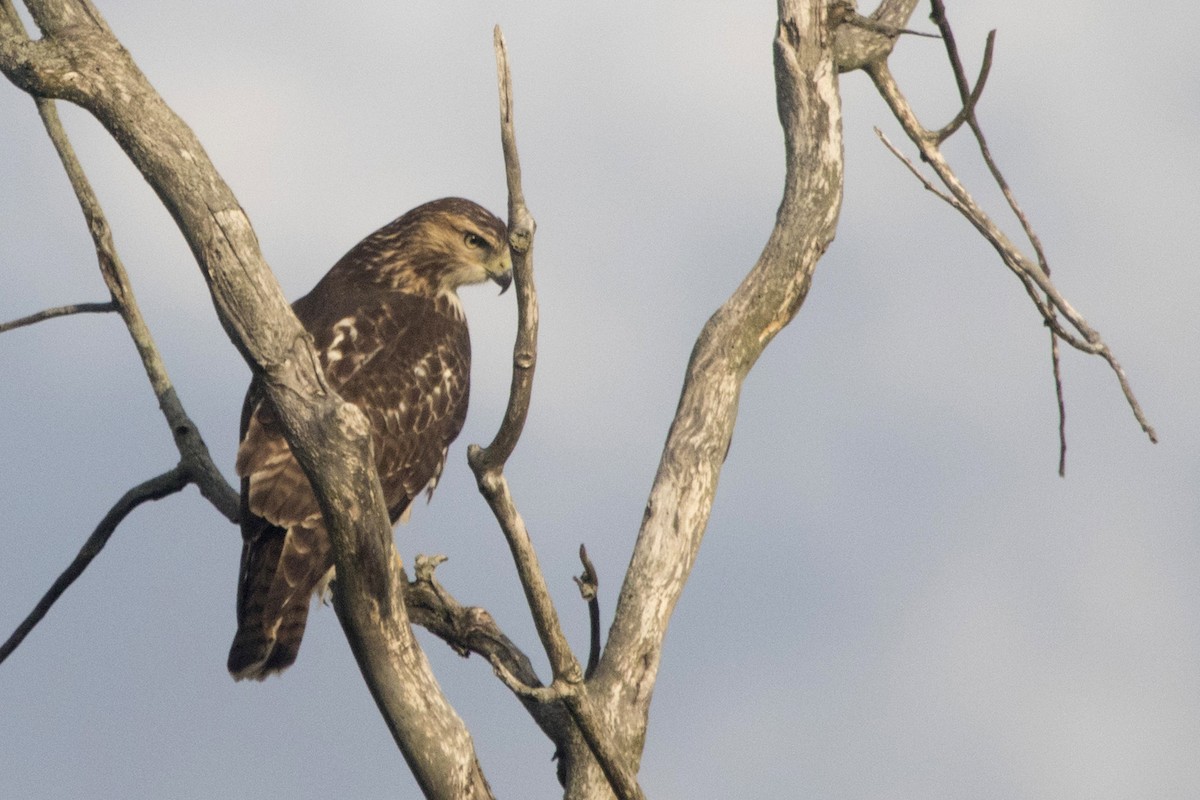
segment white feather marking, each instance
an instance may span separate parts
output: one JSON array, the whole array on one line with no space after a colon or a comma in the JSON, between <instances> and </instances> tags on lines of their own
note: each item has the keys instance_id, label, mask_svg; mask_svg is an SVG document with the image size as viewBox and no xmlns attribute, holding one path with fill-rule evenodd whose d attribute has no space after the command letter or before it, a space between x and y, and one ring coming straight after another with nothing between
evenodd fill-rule
<instances>
[{"instance_id":1,"label":"white feather marking","mask_svg":"<svg viewBox=\"0 0 1200 800\"><path fill-rule=\"evenodd\" d=\"M348 316L335 323L333 327L334 336L327 350L327 360L331 364L343 359L342 344L348 339L351 343L357 340L356 317Z\"/></svg>"}]
</instances>

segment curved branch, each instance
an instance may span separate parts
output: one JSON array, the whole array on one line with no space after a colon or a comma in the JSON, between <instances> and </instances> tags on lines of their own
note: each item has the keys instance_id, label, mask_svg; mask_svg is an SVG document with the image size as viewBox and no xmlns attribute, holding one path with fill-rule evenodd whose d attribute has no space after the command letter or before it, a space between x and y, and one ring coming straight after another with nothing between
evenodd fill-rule
<instances>
[{"instance_id":1,"label":"curved branch","mask_svg":"<svg viewBox=\"0 0 1200 800\"><path fill-rule=\"evenodd\" d=\"M140 311L130 280L115 246L107 219L63 128L53 101L36 97L36 104L46 130L58 153L84 216L94 245L101 273L112 299L111 304L120 315L132 339L182 460L203 496L231 522L236 522L239 514L238 494L224 478L212 459L198 428L190 419L176 393L158 349Z\"/></svg>"},{"instance_id":2,"label":"curved branch","mask_svg":"<svg viewBox=\"0 0 1200 800\"><path fill-rule=\"evenodd\" d=\"M339 577L334 586L337 611L372 695L423 792L430 798L483 798L492 796L477 761L469 732L443 694L408 624L394 542L371 452L369 429L360 410L343 402L326 384L311 343L267 267L250 222L193 133L154 90L128 54L86 2L47 2L30 4L45 36L34 43L0 17L0 69L12 82L32 94L69 100L88 110L109 131L160 198L187 241L211 291L218 318L261 382L278 414L288 443L314 489L330 535Z\"/></svg>"},{"instance_id":3,"label":"curved branch","mask_svg":"<svg viewBox=\"0 0 1200 800\"><path fill-rule=\"evenodd\" d=\"M1101 336L1066 299L1051 280L1040 242L991 156L975 117L960 62L956 62L955 70L967 115L966 119L982 149L986 162L1037 253L1037 262L1026 257L968 192L946 160L939 146L938 134L924 127L898 86L885 59L869 64L865 69L907 135L918 148L924 161L929 164L949 194L937 193L961 213L993 247L1006 265L1028 287L1032 283L1045 298L1044 302L1034 297L1035 304L1047 325L1072 346L1083 352L1097 354L1104 358L1116 376L1124 396L1136 420L1152 442L1157 442L1156 432L1146 418L1134 394L1122 367ZM1062 316L1078 335L1071 335L1058 320L1055 311ZM902 158L928 188L933 188L908 160Z\"/></svg>"},{"instance_id":4,"label":"curved branch","mask_svg":"<svg viewBox=\"0 0 1200 800\"><path fill-rule=\"evenodd\" d=\"M579 550L579 556L584 569L582 575L574 578L582 597L588 605L590 638L588 662L585 668L585 678L591 678L598 664L602 649L600 626L600 613L598 595L598 574L587 552L585 545L581 544Z\"/></svg>"},{"instance_id":5,"label":"curved branch","mask_svg":"<svg viewBox=\"0 0 1200 800\"><path fill-rule=\"evenodd\" d=\"M509 227L513 258L513 270L518 302L518 331L514 347L513 374L508 405L502 424L491 445L484 449L475 444L468 447L468 461L481 491L506 537L540 637L550 659L555 678L582 675L563 633L526 527L512 499L503 469L519 438L529 408L537 347L538 316L536 290L534 286L532 253L535 224L524 203L513 123L511 81L505 42L500 27L496 26L494 36L500 97L501 131L509 193Z\"/></svg>"},{"instance_id":6,"label":"curved branch","mask_svg":"<svg viewBox=\"0 0 1200 800\"><path fill-rule=\"evenodd\" d=\"M964 93L963 107L952 120L935 134L936 141L940 144L956 132L964 122L975 119L975 110L989 75L993 60L996 31L992 30L987 34L984 54L979 73L973 89L968 92L961 66L961 62L957 62L957 52L950 37L945 37L948 49L955 54L952 58L956 65L954 70L960 86L960 93Z\"/></svg>"},{"instance_id":7,"label":"curved branch","mask_svg":"<svg viewBox=\"0 0 1200 800\"><path fill-rule=\"evenodd\" d=\"M536 225L525 204L513 122L511 78L506 45L501 29L497 25L494 34L500 104L501 134L508 188L509 233L518 303L518 331L514 347L513 372L509 401L503 422L493 442L485 449L473 444L468 449L468 460L481 492L497 520L509 546L540 639L550 661L553 674L552 686L566 687L558 693L611 788L622 799L643 797L636 780L636 770L623 756L606 730L584 683L584 674L563 632L527 529L514 503L503 470L518 441L529 409L537 350L538 309L533 277L532 247ZM578 747L574 738L558 751L573 764L583 764L585 759L576 758ZM525 699L546 699L552 696L541 690L517 693ZM514 692L519 683L504 681Z\"/></svg>"},{"instance_id":8,"label":"curved branch","mask_svg":"<svg viewBox=\"0 0 1200 800\"><path fill-rule=\"evenodd\" d=\"M113 312L119 310L113 301L103 302L80 303L49 308L21 318L4 323L0 323L0 333L35 324L39 322L64 316L85 313L100 313Z\"/></svg>"},{"instance_id":9,"label":"curved branch","mask_svg":"<svg viewBox=\"0 0 1200 800\"><path fill-rule=\"evenodd\" d=\"M815 267L834 237L842 196L843 164L840 103L831 31L824 2L781 0L774 46L778 112L785 135L786 176L783 197L773 230L760 257L736 291L706 323L692 351L678 407L654 479L633 554L618 600L609 639L589 687L609 719L618 719L620 743L640 758L650 701L668 622L697 556L736 419L739 392L747 374L773 337L791 321L806 297Z\"/></svg>"},{"instance_id":10,"label":"curved branch","mask_svg":"<svg viewBox=\"0 0 1200 800\"><path fill-rule=\"evenodd\" d=\"M536 224L525 203L521 179L521 170L514 129L511 77L506 44L500 26L493 28L500 107L501 137L508 192L508 231L513 260L513 273L518 305L518 327L513 356L513 371L508 402L502 423L491 444L469 456L472 468L478 474L484 470L501 471L514 450L523 429L530 405L536 363L539 314L533 271L533 242Z\"/></svg>"},{"instance_id":11,"label":"curved branch","mask_svg":"<svg viewBox=\"0 0 1200 800\"><path fill-rule=\"evenodd\" d=\"M10 655L45 616L53 605L84 571L101 551L122 521L136 508L146 502L161 499L182 490L192 481L189 471L181 464L171 470L144 482L126 492L114 505L97 526L67 568L56 580L34 608L0 647L0 664Z\"/></svg>"}]
</instances>

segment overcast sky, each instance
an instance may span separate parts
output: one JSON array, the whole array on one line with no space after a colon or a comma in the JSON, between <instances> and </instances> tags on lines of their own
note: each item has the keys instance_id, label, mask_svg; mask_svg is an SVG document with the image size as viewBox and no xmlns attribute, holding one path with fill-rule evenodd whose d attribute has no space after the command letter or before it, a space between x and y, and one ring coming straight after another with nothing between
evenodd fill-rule
<instances>
[{"instance_id":1,"label":"overcast sky","mask_svg":"<svg viewBox=\"0 0 1200 800\"><path fill-rule=\"evenodd\" d=\"M1199 75L1193 5L1014 1L948 4L967 63L977 65L986 31L998 28L996 60L979 112L996 155L1044 241L1059 288L1115 349L1162 440L1149 445L1102 360L1067 351L1063 360L1070 446L1066 480L1056 477L1057 422L1046 332L1020 285L962 219L921 188L876 139L871 126L903 138L863 74L842 78L847 187L836 241L818 266L809 300L752 372L704 546L667 638L640 779L650 798L810 797L876 800L1195 798L1200 790L1200 322ZM531 419L507 472L574 644L586 646L586 612L571 581L580 541L595 555L607 625L695 335L761 252L781 194L783 154L771 73L773 2L382 2L339 4L97 2L110 24L166 100L192 126L248 213L285 293L298 298L355 241L419 202L459 194L504 212L490 26L500 22L509 40L526 196L539 224L536 255L542 314L541 355ZM191 490L131 515L100 557L0 671L0 796L13 798L418 797L417 789L374 708L331 609L315 611L297 664L280 679L235 685L223 667L233 627L240 535ZM123 328L112 315L71 317L0 335L1 637L17 625L123 491L175 464L173 444ZM111 219L115 238L182 399L231 479L240 404L249 373L217 323L202 279L171 220L119 150L83 112L63 106L63 117ZM440 578L461 601L487 607L548 675L504 545L465 467L465 444L490 440L504 404L515 312L512 294L465 290L475 348L473 406L435 499L396 534L402 554L446 553ZM28 98L3 82L0 104L0 320L106 296L75 201ZM422 633L442 685L473 731L486 774L500 797L555 797L551 746L479 658L464 660ZM894 70L929 127L954 115L956 94L938 41L906 38L893 57ZM1001 209L966 138L947 147L966 184L999 215ZM912 24L930 30L923 5Z\"/></svg>"}]
</instances>

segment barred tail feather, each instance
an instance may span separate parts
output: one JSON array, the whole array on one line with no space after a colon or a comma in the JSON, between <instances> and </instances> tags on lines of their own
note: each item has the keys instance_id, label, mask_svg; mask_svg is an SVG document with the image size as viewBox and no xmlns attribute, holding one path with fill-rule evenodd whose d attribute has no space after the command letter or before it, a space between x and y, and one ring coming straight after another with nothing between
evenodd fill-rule
<instances>
[{"instance_id":1,"label":"barred tail feather","mask_svg":"<svg viewBox=\"0 0 1200 800\"><path fill-rule=\"evenodd\" d=\"M263 522L244 546L241 584L239 588L238 629L230 649L227 666L235 680L250 679L261 680L273 673L281 672L295 662L304 633L312 594L322 586L330 569L331 556L323 525L319 519L285 529Z\"/></svg>"}]
</instances>

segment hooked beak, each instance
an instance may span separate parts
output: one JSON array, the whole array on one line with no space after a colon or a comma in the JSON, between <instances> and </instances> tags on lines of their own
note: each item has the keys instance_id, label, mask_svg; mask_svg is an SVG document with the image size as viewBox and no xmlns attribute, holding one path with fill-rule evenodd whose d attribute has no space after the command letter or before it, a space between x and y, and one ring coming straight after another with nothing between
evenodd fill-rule
<instances>
[{"instance_id":1,"label":"hooked beak","mask_svg":"<svg viewBox=\"0 0 1200 800\"><path fill-rule=\"evenodd\" d=\"M488 278L496 283L501 288L500 295L504 294L509 287L512 281L512 260L510 252L506 246L503 251L493 264L499 270L495 271L488 270Z\"/></svg>"},{"instance_id":2,"label":"hooked beak","mask_svg":"<svg viewBox=\"0 0 1200 800\"><path fill-rule=\"evenodd\" d=\"M500 286L500 294L503 295L508 289L512 281L512 273L511 268L503 272L488 275L490 279Z\"/></svg>"}]
</instances>

